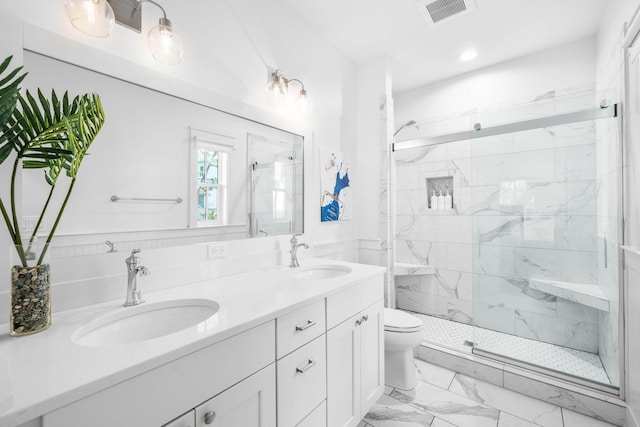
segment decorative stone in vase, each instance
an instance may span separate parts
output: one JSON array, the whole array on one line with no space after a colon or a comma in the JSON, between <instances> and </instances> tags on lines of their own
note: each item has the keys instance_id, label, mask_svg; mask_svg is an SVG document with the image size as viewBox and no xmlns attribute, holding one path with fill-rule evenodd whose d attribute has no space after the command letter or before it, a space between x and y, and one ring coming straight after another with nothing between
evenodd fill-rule
<instances>
[{"instance_id":1,"label":"decorative stone in vase","mask_svg":"<svg viewBox=\"0 0 640 427\"><path fill-rule=\"evenodd\" d=\"M43 331L50 327L51 321L50 276L50 266L48 262L31 266L13 265L11 269L11 297L10 320L10 334L14 336L28 335Z\"/></svg>"}]
</instances>

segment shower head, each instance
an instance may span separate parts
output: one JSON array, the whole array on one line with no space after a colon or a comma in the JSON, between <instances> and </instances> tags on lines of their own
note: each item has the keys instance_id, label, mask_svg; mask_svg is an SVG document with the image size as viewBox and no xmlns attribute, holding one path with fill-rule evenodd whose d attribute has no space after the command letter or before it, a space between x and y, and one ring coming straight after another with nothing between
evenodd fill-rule
<instances>
[{"instance_id":1,"label":"shower head","mask_svg":"<svg viewBox=\"0 0 640 427\"><path fill-rule=\"evenodd\" d=\"M393 135L395 137L403 128L408 126L412 126L416 124L416 122L415 120L411 120L407 122L406 123L399 127Z\"/></svg>"}]
</instances>

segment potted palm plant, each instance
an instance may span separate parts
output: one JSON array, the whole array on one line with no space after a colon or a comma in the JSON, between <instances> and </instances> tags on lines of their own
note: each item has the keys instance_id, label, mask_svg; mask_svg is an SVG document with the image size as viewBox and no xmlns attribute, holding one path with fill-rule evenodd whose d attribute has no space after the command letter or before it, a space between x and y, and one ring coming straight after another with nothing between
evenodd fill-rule
<instances>
[{"instance_id":1,"label":"potted palm plant","mask_svg":"<svg viewBox=\"0 0 640 427\"><path fill-rule=\"evenodd\" d=\"M0 165L11 161L10 199L7 205L0 197L0 210L12 242L16 261L11 270L11 292L10 333L16 336L27 335L47 329L51 323L49 266L46 256L50 245L73 190L81 163L104 122L104 113L100 98L97 94L87 94L70 99L66 92L61 99L53 90L49 99L39 89L34 97L28 90L24 95L20 93L19 85L27 74L21 74L21 67L7 73L11 56L0 65ZM23 238L19 224L16 197L16 177L21 168L42 170L44 179L49 187L48 196L44 202L37 222L29 237ZM55 220L43 244L37 241L38 231L49 208L54 191L61 185L66 188L66 194L55 216ZM66 175L67 179L58 179Z\"/></svg>"}]
</instances>

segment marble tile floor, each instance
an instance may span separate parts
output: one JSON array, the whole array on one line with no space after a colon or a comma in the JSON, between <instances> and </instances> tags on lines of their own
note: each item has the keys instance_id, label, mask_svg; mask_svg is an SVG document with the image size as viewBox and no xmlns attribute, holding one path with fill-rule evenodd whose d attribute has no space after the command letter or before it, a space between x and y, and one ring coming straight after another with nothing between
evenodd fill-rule
<instances>
[{"instance_id":1,"label":"marble tile floor","mask_svg":"<svg viewBox=\"0 0 640 427\"><path fill-rule=\"evenodd\" d=\"M612 425L506 389L415 359L418 375L418 385L412 391L404 391L387 387L384 394L357 427L417 427L421 426L434 427L614 427Z\"/></svg>"},{"instance_id":2,"label":"marble tile floor","mask_svg":"<svg viewBox=\"0 0 640 427\"><path fill-rule=\"evenodd\" d=\"M410 312L421 319L425 325L425 341L465 353L471 354L471 347L464 342L475 342L480 349L513 359L605 384L610 385L610 381L598 355L590 353L498 332L431 316Z\"/></svg>"}]
</instances>

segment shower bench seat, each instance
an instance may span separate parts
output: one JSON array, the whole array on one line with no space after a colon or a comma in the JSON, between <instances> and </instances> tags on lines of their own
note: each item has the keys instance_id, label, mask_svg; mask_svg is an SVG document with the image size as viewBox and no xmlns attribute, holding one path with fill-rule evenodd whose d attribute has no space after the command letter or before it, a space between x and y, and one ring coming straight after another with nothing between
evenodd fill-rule
<instances>
[{"instance_id":1,"label":"shower bench seat","mask_svg":"<svg viewBox=\"0 0 640 427\"><path fill-rule=\"evenodd\" d=\"M610 301L602 291L598 285L568 282L549 279L529 279L529 287L555 296L569 300L576 303L591 307L604 312L609 312L610 308Z\"/></svg>"}]
</instances>

